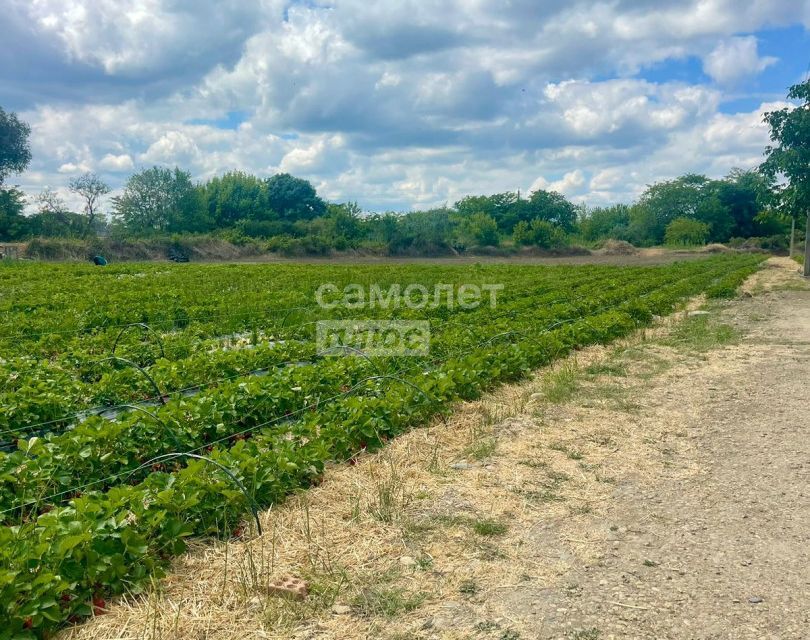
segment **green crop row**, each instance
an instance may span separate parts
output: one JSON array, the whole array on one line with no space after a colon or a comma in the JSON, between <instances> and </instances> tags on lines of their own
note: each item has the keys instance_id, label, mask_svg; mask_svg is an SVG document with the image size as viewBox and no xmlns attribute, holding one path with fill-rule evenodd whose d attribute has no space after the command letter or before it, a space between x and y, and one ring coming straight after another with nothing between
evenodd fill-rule
<instances>
[{"instance_id":1,"label":"green crop row","mask_svg":"<svg viewBox=\"0 0 810 640\"><path fill-rule=\"evenodd\" d=\"M58 425L70 422L70 413L91 407L131 402L157 395L152 382L137 369L124 367L113 361L99 363L102 354L94 354L91 359L82 360L76 350L62 355L59 361L42 361L30 356L19 357L0 366L0 374L5 373L5 384L0 386L0 404L8 409L0 418L0 432L20 432L27 427L47 422ZM143 367L161 392L167 394L236 377L282 363L313 359L315 354L313 338L314 326L309 322L306 331L298 331L296 327L288 327L287 334L275 333L270 336L273 342L257 343L248 349L230 350L216 349L220 344L203 341L203 347L187 357L161 358L152 365ZM550 293L557 292L557 299L576 291L583 281L570 283L565 278L521 291L512 285L508 295L523 294L523 299L547 301ZM449 322L476 321L477 311L463 313L464 318L453 317ZM441 319L441 310L434 309L433 313L421 314L420 319ZM595 281L603 281L610 275L603 273L596 276ZM133 357L124 351L123 356ZM151 344L153 352L157 345Z\"/></svg>"},{"instance_id":2,"label":"green crop row","mask_svg":"<svg viewBox=\"0 0 810 640\"><path fill-rule=\"evenodd\" d=\"M379 376L365 359L324 360L307 367L282 369L272 375L227 383L191 398L175 398L155 413L173 431L184 451L200 453L230 471L248 491L248 499L214 463L181 456L150 464L151 457L178 449L159 422L132 413L115 422L94 417L70 432L21 442L21 449L5 458L3 477L5 508L14 508L35 495L40 514L0 529L0 637L44 637L67 622L91 613L94 598L141 590L162 571L168 558L184 550L187 536L229 533L253 503L263 507L280 501L290 492L318 481L326 461L348 459L362 449L379 447L388 439L446 409L454 401L475 398L495 384L515 380L575 347L612 340L669 311L685 297L737 282L757 268L757 257L723 257L700 262L634 270L606 270L612 277L580 281L576 299L546 307L516 295L493 312L474 314L479 326L469 327L464 323L436 324L438 343L430 357L413 361L377 360L384 373L396 371L396 377ZM114 478L76 489L78 478L83 485L110 472ZM55 497L49 494L63 489L79 491ZM601 270L588 270L589 278Z\"/></svg>"},{"instance_id":3,"label":"green crop row","mask_svg":"<svg viewBox=\"0 0 810 640\"><path fill-rule=\"evenodd\" d=\"M362 358L325 359L310 365L278 369L250 380L234 380L194 397L179 397L169 401L165 407L154 409L155 418L135 411L117 422L94 417L65 433L19 440L17 451L9 455L0 453L0 510L31 504L37 510L50 503L43 498L52 493L61 494L82 481L98 483L111 474L135 468L148 458L171 451L203 446L215 439L232 435L236 431L289 414L304 404L335 394L380 370L388 372L396 362L380 361L370 364ZM496 319L479 327L488 336L498 335L505 326L516 331L531 331L533 327L549 325L559 318L587 316L600 306L615 305L630 295L642 294L676 278L678 271L655 273L652 277L612 290L599 281L588 284L592 294L577 303L549 305L541 310L527 309L522 301L510 305L515 314L502 312ZM455 323L436 327L434 338L439 345L438 355L468 350L481 341ZM20 515L15 510L0 515L5 522ZM61 497L65 501L71 495L65 492Z\"/></svg>"}]
</instances>

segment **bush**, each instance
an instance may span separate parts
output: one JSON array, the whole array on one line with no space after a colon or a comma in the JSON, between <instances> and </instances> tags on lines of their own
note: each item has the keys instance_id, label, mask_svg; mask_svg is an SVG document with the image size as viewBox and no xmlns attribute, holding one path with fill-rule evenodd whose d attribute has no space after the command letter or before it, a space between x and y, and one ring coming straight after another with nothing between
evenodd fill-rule
<instances>
[{"instance_id":1,"label":"bush","mask_svg":"<svg viewBox=\"0 0 810 640\"><path fill-rule=\"evenodd\" d=\"M332 251L333 245L324 238L317 236L306 236L302 238L297 238L287 235L283 235L270 238L267 243L268 250L290 257L310 255L329 255Z\"/></svg>"},{"instance_id":2,"label":"bush","mask_svg":"<svg viewBox=\"0 0 810 640\"><path fill-rule=\"evenodd\" d=\"M515 244L524 246L533 245L545 249L558 249L568 245L568 239L566 233L558 226L548 221L537 218L528 223L522 221L517 223L513 231L513 237Z\"/></svg>"},{"instance_id":3,"label":"bush","mask_svg":"<svg viewBox=\"0 0 810 640\"><path fill-rule=\"evenodd\" d=\"M678 217L668 224L665 230L665 243L669 245L682 246L688 246L701 245L705 244L709 236L709 225L690 218L682 217Z\"/></svg>"}]
</instances>

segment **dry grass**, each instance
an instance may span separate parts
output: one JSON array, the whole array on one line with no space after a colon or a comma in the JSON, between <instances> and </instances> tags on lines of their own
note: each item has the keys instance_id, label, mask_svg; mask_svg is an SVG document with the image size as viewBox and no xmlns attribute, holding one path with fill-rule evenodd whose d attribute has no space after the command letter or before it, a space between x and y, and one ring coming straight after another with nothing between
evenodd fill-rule
<instances>
[{"instance_id":1,"label":"dry grass","mask_svg":"<svg viewBox=\"0 0 810 640\"><path fill-rule=\"evenodd\" d=\"M645 395L647 355L668 350L656 343L683 314L679 314L617 345L583 350L523 384L502 387L480 401L462 404L448 421L407 433L379 452L362 456L356 465L330 467L322 484L261 515L265 535L248 540L223 542L201 541L172 565L170 575L145 596L122 598L110 606L110 613L61 635L70 639L361 638L403 638L424 636L424 628L445 638L465 637L493 628L517 638L522 624L505 619L507 608L499 594L524 584L538 589L558 584L573 560L594 561L608 533L593 524L619 482L653 477L673 448L688 446L677 435L677 415L650 421L615 404L616 397L628 395L640 409L654 401ZM291 602L266 595L267 582L288 574L309 580L312 594L305 602ZM581 393L591 399L586 407L573 402ZM607 386L617 391L598 393Z\"/></svg>"}]
</instances>

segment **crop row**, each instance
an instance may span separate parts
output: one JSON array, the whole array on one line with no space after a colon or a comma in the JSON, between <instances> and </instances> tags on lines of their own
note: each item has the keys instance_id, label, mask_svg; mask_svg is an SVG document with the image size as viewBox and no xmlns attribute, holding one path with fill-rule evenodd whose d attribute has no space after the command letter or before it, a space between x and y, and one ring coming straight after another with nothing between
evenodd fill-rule
<instances>
[{"instance_id":1,"label":"crop row","mask_svg":"<svg viewBox=\"0 0 810 640\"><path fill-rule=\"evenodd\" d=\"M501 341L478 344L462 343L463 331L447 332L447 339L467 348L436 361L399 369L399 380L368 376L363 359L348 366L337 360L335 374L354 371L356 383L327 403L310 400L302 406L298 397L295 411L251 424L231 424L204 446L210 459L230 470L247 489L251 500L262 506L278 502L290 491L317 481L327 460L345 460L364 447L374 448L411 426L423 422L455 401L474 398L494 384L515 379L571 349L620 337L657 314L668 313L679 300L715 286L735 273L739 275L756 269L756 258L717 260L672 268L667 279L654 269L612 295L600 296L596 289L589 293L598 302L556 307L553 317L524 313L491 322L492 331L507 326L515 333ZM0 637L42 636L74 617L90 614L94 597L142 589L152 576L159 575L166 560L184 549L184 539L191 535L228 532L249 506L248 500L215 465L194 458L172 472L158 468L142 479L118 471L117 485L104 491L90 490L28 522L0 528L0 608L8 623L0 626ZM254 388L251 401L278 393L279 386ZM197 427L211 427L210 415L192 426L186 435L194 438ZM331 389L340 382L331 379L326 386ZM550 329L554 316L562 323ZM141 440L126 446L143 447Z\"/></svg>"},{"instance_id":2,"label":"crop row","mask_svg":"<svg viewBox=\"0 0 810 640\"><path fill-rule=\"evenodd\" d=\"M379 371L391 371L396 362L380 361L371 364L362 358L324 359L308 365L276 369L259 378L231 381L196 397L179 396L155 411L154 417L136 412L117 422L95 416L64 434L19 440L19 450L10 455L0 453L0 511L26 503L43 507L43 497L78 485L80 480L96 482L121 470L133 469L150 457L171 451L204 445L217 438L231 435L234 431L288 414L307 402L331 395ZM650 278L611 291L598 282L589 284L591 294L580 301L548 306L541 311L525 309L522 301L512 304L515 314L501 313L492 321L483 323L483 330L490 336L497 335L504 326L515 332L529 331L534 327L549 324L558 319L588 315L601 306L616 304L630 295L642 294L676 278L678 271L654 273ZM439 356L473 348L480 340L456 323L449 323L434 336ZM18 514L5 513L5 520Z\"/></svg>"},{"instance_id":3,"label":"crop row","mask_svg":"<svg viewBox=\"0 0 810 640\"><path fill-rule=\"evenodd\" d=\"M315 327L310 323L305 332L289 326L287 333L275 332L268 341L260 342L245 349L230 350L203 348L184 358L173 359L163 358L144 368L149 378L135 368L116 368L116 360L100 364L98 355L84 362L76 352L65 353L58 362L41 361L31 357L21 357L6 363L0 370L7 374L4 387L0 387L0 404L7 409L0 417L0 442L4 433L8 435L23 434L34 425L43 425L51 429L71 423L74 414L84 410L148 399L158 401L152 380L163 395L179 392L193 392L201 387L222 382L287 363L312 360L317 354L312 334ZM586 281L590 287L603 282L607 288L619 286L636 275L632 272L624 273L618 278L610 272L600 272L591 280L568 277L522 289L511 285L500 306L517 313L515 305L527 307L561 301L575 295ZM384 317L416 317L430 320L433 328L448 324L474 325L483 316L489 316L489 307L459 312L442 321L443 309L433 309L426 313L408 315L387 313Z\"/></svg>"}]
</instances>

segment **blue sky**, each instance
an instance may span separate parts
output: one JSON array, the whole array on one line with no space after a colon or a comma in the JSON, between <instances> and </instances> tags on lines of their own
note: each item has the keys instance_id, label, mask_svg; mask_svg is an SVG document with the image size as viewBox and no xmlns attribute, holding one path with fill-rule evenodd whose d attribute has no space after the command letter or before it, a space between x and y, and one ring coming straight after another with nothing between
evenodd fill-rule
<instances>
[{"instance_id":1,"label":"blue sky","mask_svg":"<svg viewBox=\"0 0 810 640\"><path fill-rule=\"evenodd\" d=\"M31 197L48 186L71 201L64 185L82 171L98 171L117 191L133 171L153 165L179 165L200 180L237 168L265 176L284 171L312 180L322 195L335 201L356 200L366 210L422 208L453 202L467 194L552 188L579 202L593 205L632 200L650 183L692 171L720 177L734 167L756 166L768 138L761 113L782 106L787 87L805 78L810 64L810 0L611 0L605 3L570 0L422 0L409 2L237 0L0 0L0 106L17 112L32 125L33 163L16 181Z\"/></svg>"}]
</instances>

